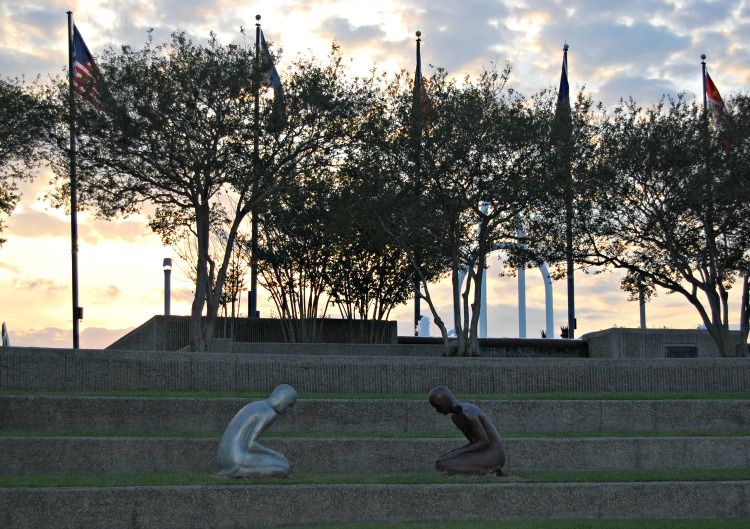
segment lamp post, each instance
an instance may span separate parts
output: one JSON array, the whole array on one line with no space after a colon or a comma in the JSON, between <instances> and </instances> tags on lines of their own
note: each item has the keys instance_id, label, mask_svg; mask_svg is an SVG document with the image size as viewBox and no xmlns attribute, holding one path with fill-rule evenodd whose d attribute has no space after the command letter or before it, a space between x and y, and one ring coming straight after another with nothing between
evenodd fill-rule
<instances>
[{"instance_id":1,"label":"lamp post","mask_svg":"<svg viewBox=\"0 0 750 529\"><path fill-rule=\"evenodd\" d=\"M171 272L172 266L172 262L171 258L164 258L163 262L164 278L164 315L169 317L170 313L170 300L171 296L170 279Z\"/></svg>"},{"instance_id":2,"label":"lamp post","mask_svg":"<svg viewBox=\"0 0 750 529\"><path fill-rule=\"evenodd\" d=\"M639 297L640 319L640 329L646 329L646 304L645 283L642 278L639 277Z\"/></svg>"}]
</instances>

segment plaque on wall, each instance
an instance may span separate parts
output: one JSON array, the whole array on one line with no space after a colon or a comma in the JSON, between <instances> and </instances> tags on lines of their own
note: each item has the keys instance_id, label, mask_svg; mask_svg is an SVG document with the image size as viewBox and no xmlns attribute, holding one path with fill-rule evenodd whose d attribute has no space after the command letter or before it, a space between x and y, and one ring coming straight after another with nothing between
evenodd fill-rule
<instances>
[{"instance_id":1,"label":"plaque on wall","mask_svg":"<svg viewBox=\"0 0 750 529\"><path fill-rule=\"evenodd\" d=\"M664 346L665 350L665 358L698 358L698 346L694 344L667 344Z\"/></svg>"}]
</instances>

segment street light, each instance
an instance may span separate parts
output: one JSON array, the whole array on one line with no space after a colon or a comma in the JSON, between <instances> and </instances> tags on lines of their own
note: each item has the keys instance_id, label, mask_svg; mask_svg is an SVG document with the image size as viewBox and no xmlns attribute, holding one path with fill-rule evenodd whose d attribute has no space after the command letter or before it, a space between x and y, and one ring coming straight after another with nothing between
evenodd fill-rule
<instances>
[{"instance_id":1,"label":"street light","mask_svg":"<svg viewBox=\"0 0 750 529\"><path fill-rule=\"evenodd\" d=\"M169 317L170 313L170 299L171 295L170 286L170 278L172 266L172 262L171 258L164 258L163 262L164 278L164 315Z\"/></svg>"}]
</instances>

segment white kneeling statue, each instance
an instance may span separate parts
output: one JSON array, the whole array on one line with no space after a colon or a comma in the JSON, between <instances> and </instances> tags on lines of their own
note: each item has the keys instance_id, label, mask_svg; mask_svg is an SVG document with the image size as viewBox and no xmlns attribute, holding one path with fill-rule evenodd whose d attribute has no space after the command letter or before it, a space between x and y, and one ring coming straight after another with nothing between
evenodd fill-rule
<instances>
[{"instance_id":1,"label":"white kneeling statue","mask_svg":"<svg viewBox=\"0 0 750 529\"><path fill-rule=\"evenodd\" d=\"M217 455L220 476L245 477L287 477L290 471L289 462L285 456L258 443L258 439L263 432L275 419L278 415L291 407L297 400L296 390L288 384L282 384L276 387L268 399L251 403L243 407L230 422L220 442Z\"/></svg>"}]
</instances>

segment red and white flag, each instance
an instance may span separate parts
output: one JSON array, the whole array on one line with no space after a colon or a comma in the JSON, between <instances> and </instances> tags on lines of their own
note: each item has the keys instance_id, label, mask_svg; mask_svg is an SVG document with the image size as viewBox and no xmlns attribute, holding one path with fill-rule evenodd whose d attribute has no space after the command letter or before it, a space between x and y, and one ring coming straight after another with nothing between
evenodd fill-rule
<instances>
[{"instance_id":1,"label":"red and white flag","mask_svg":"<svg viewBox=\"0 0 750 529\"><path fill-rule=\"evenodd\" d=\"M721 126L722 113L724 112L725 104L716 86L710 77L707 71L706 74L706 94L710 108L711 108L714 124L717 129Z\"/></svg>"}]
</instances>

